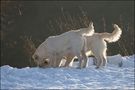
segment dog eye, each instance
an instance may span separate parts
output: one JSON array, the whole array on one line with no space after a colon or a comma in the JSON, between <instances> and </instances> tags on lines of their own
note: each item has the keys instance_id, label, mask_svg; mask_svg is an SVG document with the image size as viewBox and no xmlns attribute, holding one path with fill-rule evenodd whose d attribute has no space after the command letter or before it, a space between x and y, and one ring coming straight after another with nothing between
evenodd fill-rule
<instances>
[{"instance_id":1,"label":"dog eye","mask_svg":"<svg viewBox=\"0 0 135 90\"><path fill-rule=\"evenodd\" d=\"M34 58L35 58L36 61L38 58L38 56L36 54Z\"/></svg>"}]
</instances>

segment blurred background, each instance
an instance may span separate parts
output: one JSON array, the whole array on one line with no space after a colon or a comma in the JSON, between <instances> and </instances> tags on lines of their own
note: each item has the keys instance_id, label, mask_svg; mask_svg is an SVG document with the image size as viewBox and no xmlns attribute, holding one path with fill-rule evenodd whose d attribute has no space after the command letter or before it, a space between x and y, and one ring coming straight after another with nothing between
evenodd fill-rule
<instances>
[{"instance_id":1,"label":"blurred background","mask_svg":"<svg viewBox=\"0 0 135 90\"><path fill-rule=\"evenodd\" d=\"M127 55L131 55L135 53L134 48L134 0L120 1L20 1L2 0L1 3L1 13L0 11L1 19L0 37L1 43L1 66L4 65L10 65L14 67L20 67L33 66L33 61L31 60L31 56L37 47L48 37L54 35L58 35L64 32L75 29L83 28L87 27L90 21L93 21L94 23L95 28L95 32L107 32L111 33L113 30L112 24L116 23L117 24L121 27L122 31L122 36L118 42L109 44L108 45L107 55L111 55L120 54L124 56Z\"/></svg>"}]
</instances>

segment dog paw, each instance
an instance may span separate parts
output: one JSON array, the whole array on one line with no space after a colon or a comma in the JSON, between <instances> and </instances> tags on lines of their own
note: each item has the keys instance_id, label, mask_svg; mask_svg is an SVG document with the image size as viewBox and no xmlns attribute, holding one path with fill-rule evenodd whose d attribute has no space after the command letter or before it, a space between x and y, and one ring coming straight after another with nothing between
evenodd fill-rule
<instances>
[{"instance_id":1,"label":"dog paw","mask_svg":"<svg viewBox=\"0 0 135 90\"><path fill-rule=\"evenodd\" d=\"M76 69L82 69L82 67L76 67Z\"/></svg>"},{"instance_id":2,"label":"dog paw","mask_svg":"<svg viewBox=\"0 0 135 90\"><path fill-rule=\"evenodd\" d=\"M98 65L95 69L99 69Z\"/></svg>"}]
</instances>

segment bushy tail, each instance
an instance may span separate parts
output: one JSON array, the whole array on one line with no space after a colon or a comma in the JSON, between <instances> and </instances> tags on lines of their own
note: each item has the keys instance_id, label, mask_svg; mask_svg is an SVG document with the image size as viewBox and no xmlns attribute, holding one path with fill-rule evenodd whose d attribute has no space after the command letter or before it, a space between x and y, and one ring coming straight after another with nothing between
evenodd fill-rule
<instances>
[{"instance_id":1,"label":"bushy tail","mask_svg":"<svg viewBox=\"0 0 135 90\"><path fill-rule=\"evenodd\" d=\"M101 34L101 38L102 38L108 42L109 42L109 43L118 41L121 36L122 32L121 28L117 25L116 24L112 25L114 26L114 31L111 33L103 33Z\"/></svg>"}]
</instances>

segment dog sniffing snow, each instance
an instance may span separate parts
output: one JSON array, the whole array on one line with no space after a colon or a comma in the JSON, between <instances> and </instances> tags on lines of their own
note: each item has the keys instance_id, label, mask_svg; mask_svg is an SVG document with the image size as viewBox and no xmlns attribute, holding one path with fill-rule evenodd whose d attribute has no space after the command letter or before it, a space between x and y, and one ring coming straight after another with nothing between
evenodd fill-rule
<instances>
[{"instance_id":1,"label":"dog sniffing snow","mask_svg":"<svg viewBox=\"0 0 135 90\"><path fill-rule=\"evenodd\" d=\"M79 61L79 68L81 68L86 67L87 57L85 53L86 51L86 40L84 36L89 36L93 35L94 31L94 29L93 22L91 22L87 28L83 28L76 30L72 30L64 33L60 35L55 36L51 36L49 37L40 45L39 46L36 50L32 57L38 66L53 67L59 67L61 60L63 57L64 56L65 56L70 53L71 54L78 57ZM85 62L86 63L82 63L82 58Z\"/></svg>"}]
</instances>

